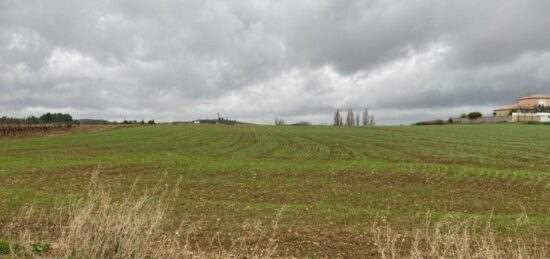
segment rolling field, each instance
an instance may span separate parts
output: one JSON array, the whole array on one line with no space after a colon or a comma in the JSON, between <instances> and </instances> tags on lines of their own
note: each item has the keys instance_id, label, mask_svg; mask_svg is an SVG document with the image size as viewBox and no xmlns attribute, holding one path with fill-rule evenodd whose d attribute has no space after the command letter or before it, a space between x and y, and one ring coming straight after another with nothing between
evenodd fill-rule
<instances>
[{"instance_id":1,"label":"rolling field","mask_svg":"<svg viewBox=\"0 0 550 259\"><path fill-rule=\"evenodd\" d=\"M238 235L244 222L255 220L270 223L280 211L278 230L274 235L278 242L278 255L315 256L376 256L376 245L368 238L376 222L391 226L405 236L426 222L428 216L432 222L443 219L491 222L498 242L533 237L543 240L550 236L550 127L542 125L509 125L386 127L330 127L322 126L300 127L191 125L156 125L52 136L13 138L0 138L0 224L8 224L16 215L30 205L52 215L72 199L86 196L92 172L100 171L98 180L113 197L123 197L134 183L136 196L155 185L172 186L179 182L179 193L168 202L169 214L163 228L169 230L183 220L196 223L199 227L191 238L201 245L214 233L227 237Z\"/></svg>"}]
</instances>

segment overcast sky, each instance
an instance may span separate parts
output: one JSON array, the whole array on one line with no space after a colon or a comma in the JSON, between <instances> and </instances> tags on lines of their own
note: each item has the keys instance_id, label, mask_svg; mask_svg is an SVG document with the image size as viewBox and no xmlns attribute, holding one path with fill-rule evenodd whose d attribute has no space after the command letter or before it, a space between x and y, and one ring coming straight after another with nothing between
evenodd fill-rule
<instances>
[{"instance_id":1,"label":"overcast sky","mask_svg":"<svg viewBox=\"0 0 550 259\"><path fill-rule=\"evenodd\" d=\"M393 1L341 0L260 0L256 1L164 0L0 0L0 115L22 116L37 115L47 111L72 113L76 118L133 119L155 119L159 121L187 120L215 117L217 112L226 117L257 123L271 123L277 114L288 122L306 120L316 123L331 123L333 110L337 108L371 109L378 124L397 124L453 116L476 109L490 114L492 107L514 103L515 99L529 93L550 93L550 0L526 0L397 0Z\"/></svg>"}]
</instances>

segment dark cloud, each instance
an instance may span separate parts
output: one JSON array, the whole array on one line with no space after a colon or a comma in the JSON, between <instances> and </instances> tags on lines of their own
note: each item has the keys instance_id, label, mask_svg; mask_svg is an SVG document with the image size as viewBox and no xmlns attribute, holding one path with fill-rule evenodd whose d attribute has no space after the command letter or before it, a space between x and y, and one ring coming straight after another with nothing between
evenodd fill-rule
<instances>
[{"instance_id":1,"label":"dark cloud","mask_svg":"<svg viewBox=\"0 0 550 259\"><path fill-rule=\"evenodd\" d=\"M375 111L379 122L396 123L454 115L462 110L476 109L490 111L492 106L506 104L527 93L550 93L550 36L548 32L550 1L496 1L380 0L230 1L196 0L139 1L0 0L0 114L25 115L53 110L69 111L80 117L127 118L156 118L160 120L182 120L215 115L218 111L234 118L267 123L278 114L293 120L305 119L326 123L330 122L333 109L351 107L361 109L366 106Z\"/></svg>"}]
</instances>

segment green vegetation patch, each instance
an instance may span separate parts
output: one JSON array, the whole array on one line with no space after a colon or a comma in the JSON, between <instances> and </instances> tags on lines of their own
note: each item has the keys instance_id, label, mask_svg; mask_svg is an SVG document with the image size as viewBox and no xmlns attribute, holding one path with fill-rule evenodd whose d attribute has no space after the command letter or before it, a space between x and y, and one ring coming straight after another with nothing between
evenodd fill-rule
<instances>
[{"instance_id":1,"label":"green vegetation patch","mask_svg":"<svg viewBox=\"0 0 550 259\"><path fill-rule=\"evenodd\" d=\"M9 242L4 240L0 240L0 255L9 255L10 253L10 246Z\"/></svg>"},{"instance_id":2,"label":"green vegetation patch","mask_svg":"<svg viewBox=\"0 0 550 259\"><path fill-rule=\"evenodd\" d=\"M158 184L160 178L171 184L178 182L181 190L171 199L169 221L174 222L183 219L200 222L204 232L238 231L244 222L251 220L270 220L282 208L287 208L281 217L280 227L289 243L302 242L307 245L288 248L304 256L312 250L323 255L323 248L362 251L353 239L367 232L373 221L382 219L406 232L423 224L428 213L437 219L451 215L458 221L472 217L483 221L492 220L497 233L503 237L533 234L542 240L550 237L547 230L550 226L550 189L550 140L547 126L502 124L498 125L457 125L442 127L332 127L324 126L296 127L197 125L161 125L120 128L108 131L26 138L0 138L0 175L2 182L0 193L0 222L9 222L14 214L31 205L54 213L56 207L65 206L70 200L85 197L92 172L100 171L99 180L111 195L122 197L133 185L136 195ZM46 245L38 244L36 250L47 251ZM176 228L167 224L166 229Z\"/></svg>"}]
</instances>

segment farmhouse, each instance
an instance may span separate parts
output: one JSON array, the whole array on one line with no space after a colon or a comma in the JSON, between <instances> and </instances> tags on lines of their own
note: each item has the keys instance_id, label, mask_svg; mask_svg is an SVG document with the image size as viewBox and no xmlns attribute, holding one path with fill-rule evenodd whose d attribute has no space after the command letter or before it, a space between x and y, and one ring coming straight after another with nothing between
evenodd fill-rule
<instances>
[{"instance_id":1,"label":"farmhouse","mask_svg":"<svg viewBox=\"0 0 550 259\"><path fill-rule=\"evenodd\" d=\"M507 116L512 115L513 112L518 112L527 113L536 112L535 109L541 106L545 107L550 106L550 96L546 95L538 94L531 95L531 94L525 97L524 97L517 100L516 104L498 108L494 110L494 116Z\"/></svg>"}]
</instances>

